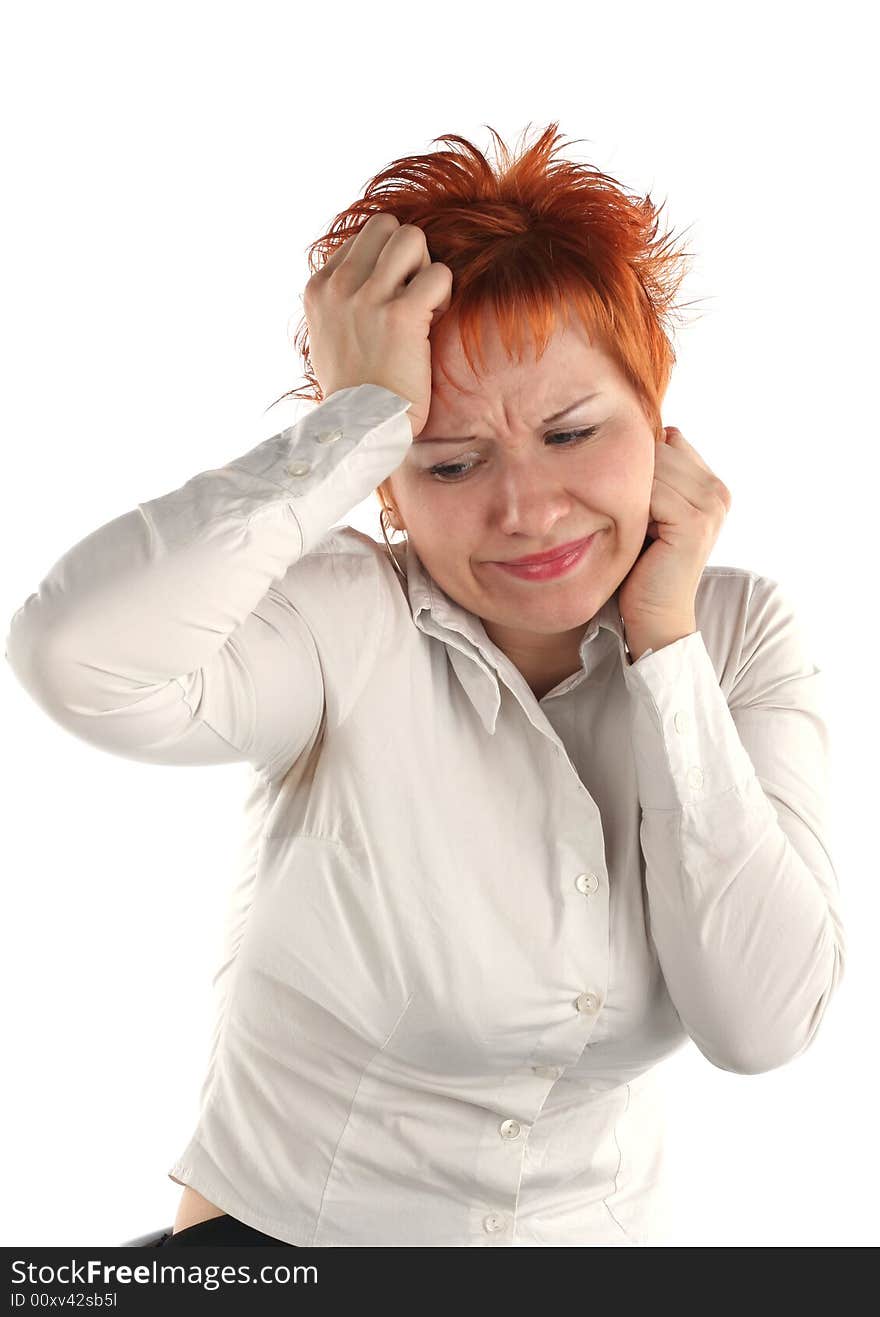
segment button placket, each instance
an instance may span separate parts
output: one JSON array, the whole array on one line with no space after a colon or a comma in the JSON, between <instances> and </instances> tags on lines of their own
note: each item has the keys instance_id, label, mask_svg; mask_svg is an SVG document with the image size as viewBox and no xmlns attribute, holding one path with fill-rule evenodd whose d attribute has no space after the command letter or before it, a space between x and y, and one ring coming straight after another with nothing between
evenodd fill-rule
<instances>
[{"instance_id":1,"label":"button placket","mask_svg":"<svg viewBox=\"0 0 880 1317\"><path fill-rule=\"evenodd\" d=\"M573 1019L564 1029L570 1041L562 1050L570 1050L569 1062L576 1062L583 1050L584 1040L591 1035L602 1006L602 995L598 989L586 989L571 1001L581 1026L576 1026ZM609 881L604 871L587 868L579 872L564 865L563 872L568 869L567 882L571 882L576 893L591 899L591 910L602 909L603 922ZM537 1105L536 1120L553 1084L564 1074L565 1066L545 1063L530 1063L527 1070L544 1084L534 1101ZM508 1243L508 1227L512 1228L515 1218L499 1206L480 1218L483 1232L492 1235L494 1243ZM515 1164L526 1154L522 1141L532 1128L511 1117L498 1123L496 1138L521 1142ZM580 795L589 794L570 761L563 755L558 746L554 746L557 756L568 768ZM487 1177L491 1175L494 1185L498 1168L492 1165L492 1155L487 1144L485 1151L487 1158ZM601 965L602 940L598 938L598 957ZM591 964L582 964L581 971L590 974ZM597 965L592 964L592 973L596 972Z\"/></svg>"}]
</instances>

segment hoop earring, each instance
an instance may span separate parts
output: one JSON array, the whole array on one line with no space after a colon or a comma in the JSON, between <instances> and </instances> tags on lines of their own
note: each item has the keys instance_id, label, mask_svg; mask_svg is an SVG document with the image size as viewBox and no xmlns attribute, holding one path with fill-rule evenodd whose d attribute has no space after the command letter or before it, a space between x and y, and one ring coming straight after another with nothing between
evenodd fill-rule
<instances>
[{"instance_id":1,"label":"hoop earring","mask_svg":"<svg viewBox=\"0 0 880 1317\"><path fill-rule=\"evenodd\" d=\"M386 527L386 516L390 516L390 512L388 508L383 506L379 517L381 530L388 554L395 570L404 582L408 580L406 574L400 566L392 550L392 547L388 538ZM404 542L406 542L406 536L404 531Z\"/></svg>"}]
</instances>

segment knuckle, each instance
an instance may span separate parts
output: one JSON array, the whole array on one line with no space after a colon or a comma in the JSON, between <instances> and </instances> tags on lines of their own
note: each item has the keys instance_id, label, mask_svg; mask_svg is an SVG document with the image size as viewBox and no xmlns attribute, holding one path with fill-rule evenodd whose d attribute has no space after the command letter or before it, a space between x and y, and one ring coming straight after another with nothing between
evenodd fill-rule
<instances>
[{"instance_id":1,"label":"knuckle","mask_svg":"<svg viewBox=\"0 0 880 1317\"><path fill-rule=\"evenodd\" d=\"M348 281L345 285L341 285L346 298L361 301L370 301L376 293L375 272L375 265L366 272L359 275L354 271L348 271Z\"/></svg>"},{"instance_id":2,"label":"knuckle","mask_svg":"<svg viewBox=\"0 0 880 1317\"><path fill-rule=\"evenodd\" d=\"M357 272L350 265L342 264L333 271L328 277L327 290L328 296L332 296L348 298L354 295L357 290L356 281L358 277Z\"/></svg>"},{"instance_id":3,"label":"knuckle","mask_svg":"<svg viewBox=\"0 0 880 1317\"><path fill-rule=\"evenodd\" d=\"M415 240L424 242L425 238L424 231L418 226L410 223L406 223L399 226L399 234L405 234L409 237L415 238Z\"/></svg>"}]
</instances>

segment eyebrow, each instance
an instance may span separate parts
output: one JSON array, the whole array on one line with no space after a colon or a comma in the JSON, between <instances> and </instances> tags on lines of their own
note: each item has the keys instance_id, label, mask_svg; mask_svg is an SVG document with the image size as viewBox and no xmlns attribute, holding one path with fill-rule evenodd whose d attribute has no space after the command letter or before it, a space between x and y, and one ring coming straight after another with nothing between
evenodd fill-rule
<instances>
[{"instance_id":1,"label":"eyebrow","mask_svg":"<svg viewBox=\"0 0 880 1317\"><path fill-rule=\"evenodd\" d=\"M546 425L557 421L582 404L598 396L602 390L596 390L569 404L560 411L544 419L542 424ZM415 444L447 444L471 442L477 442L476 436L469 435L459 438L436 438L422 439L418 437L414 440Z\"/></svg>"}]
</instances>

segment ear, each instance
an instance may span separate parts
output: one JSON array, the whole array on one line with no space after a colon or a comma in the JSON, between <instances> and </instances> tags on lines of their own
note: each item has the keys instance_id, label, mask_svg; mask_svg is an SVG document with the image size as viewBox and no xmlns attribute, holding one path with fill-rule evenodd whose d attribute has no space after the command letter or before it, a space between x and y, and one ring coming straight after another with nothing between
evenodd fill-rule
<instances>
[{"instance_id":1,"label":"ear","mask_svg":"<svg viewBox=\"0 0 880 1317\"><path fill-rule=\"evenodd\" d=\"M401 520L399 512L392 502L388 501L383 505L386 511L388 524L394 529L400 531L404 529Z\"/></svg>"}]
</instances>

